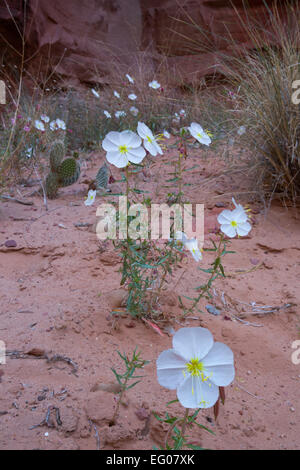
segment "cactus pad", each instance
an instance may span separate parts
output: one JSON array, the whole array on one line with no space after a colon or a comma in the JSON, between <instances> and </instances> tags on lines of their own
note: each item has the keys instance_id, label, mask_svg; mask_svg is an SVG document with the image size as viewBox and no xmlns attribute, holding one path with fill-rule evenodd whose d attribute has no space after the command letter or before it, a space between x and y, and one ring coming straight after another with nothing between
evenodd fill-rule
<instances>
[{"instance_id":1,"label":"cactus pad","mask_svg":"<svg viewBox=\"0 0 300 470\"><path fill-rule=\"evenodd\" d=\"M45 188L47 196L50 199L55 199L57 195L59 186L58 177L55 173L50 172L46 179L45 184Z\"/></svg>"},{"instance_id":2,"label":"cactus pad","mask_svg":"<svg viewBox=\"0 0 300 470\"><path fill-rule=\"evenodd\" d=\"M60 166L65 155L65 147L63 141L56 140L58 141L54 141L51 147L50 154L50 163L51 171L53 172L57 172Z\"/></svg>"},{"instance_id":3,"label":"cactus pad","mask_svg":"<svg viewBox=\"0 0 300 470\"><path fill-rule=\"evenodd\" d=\"M79 179L80 173L80 164L73 158L66 158L61 164L57 172L59 179L59 183L61 187L65 187L73 184Z\"/></svg>"}]
</instances>

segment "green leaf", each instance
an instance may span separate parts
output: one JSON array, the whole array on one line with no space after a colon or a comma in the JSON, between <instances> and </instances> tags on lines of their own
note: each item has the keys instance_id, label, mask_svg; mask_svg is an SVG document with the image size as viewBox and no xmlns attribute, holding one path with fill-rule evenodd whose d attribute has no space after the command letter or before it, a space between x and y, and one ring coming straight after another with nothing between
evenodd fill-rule
<instances>
[{"instance_id":1,"label":"green leaf","mask_svg":"<svg viewBox=\"0 0 300 470\"><path fill-rule=\"evenodd\" d=\"M167 403L166 406L168 406L174 403L180 402L178 401L180 400L176 399L174 400L173 400Z\"/></svg>"},{"instance_id":2,"label":"green leaf","mask_svg":"<svg viewBox=\"0 0 300 470\"><path fill-rule=\"evenodd\" d=\"M205 450L205 449L199 446L197 446L190 444L188 444L185 446L193 450Z\"/></svg>"},{"instance_id":3,"label":"green leaf","mask_svg":"<svg viewBox=\"0 0 300 470\"><path fill-rule=\"evenodd\" d=\"M179 179L180 178L176 177L168 180L165 181L168 182L175 182L179 180Z\"/></svg>"}]
</instances>

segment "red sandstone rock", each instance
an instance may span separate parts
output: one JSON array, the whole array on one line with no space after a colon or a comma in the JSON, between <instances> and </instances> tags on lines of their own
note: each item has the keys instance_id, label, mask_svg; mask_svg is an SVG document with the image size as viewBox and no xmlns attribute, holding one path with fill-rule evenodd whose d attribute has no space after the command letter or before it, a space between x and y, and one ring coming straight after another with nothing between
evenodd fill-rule
<instances>
[{"instance_id":1,"label":"red sandstone rock","mask_svg":"<svg viewBox=\"0 0 300 470\"><path fill-rule=\"evenodd\" d=\"M131 71L130 67L135 65L137 56L149 67L149 76L153 76L164 55L168 56L165 62L171 80L176 84L183 82L196 83L202 76L225 72L220 64L220 52L233 53L230 35L237 43L238 47L252 47L234 8L244 19L243 0L187 0L181 3L174 0L64 0L27 0L26 43L26 58L33 57L25 65L35 77L38 69L45 71L47 67L53 70L73 84L81 82L90 83L108 83L114 70L120 74L120 70ZM11 14L22 30L24 1L18 0L8 0L10 13L1 1L0 10L0 31L6 39L16 47L21 46ZM253 15L265 25L267 20L266 10L262 0L253 0L247 14ZM202 30L191 26L191 21L195 22ZM190 38L198 43L186 41L184 37ZM0 45L7 47L0 38ZM49 51L51 58L49 62Z\"/></svg>"}]
</instances>

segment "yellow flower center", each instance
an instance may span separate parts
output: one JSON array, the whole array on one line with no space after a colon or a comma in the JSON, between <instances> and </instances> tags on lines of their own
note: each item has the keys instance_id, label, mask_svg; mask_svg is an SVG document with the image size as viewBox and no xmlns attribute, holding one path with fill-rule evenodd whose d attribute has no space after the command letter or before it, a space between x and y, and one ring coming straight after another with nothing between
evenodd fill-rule
<instances>
[{"instance_id":1,"label":"yellow flower center","mask_svg":"<svg viewBox=\"0 0 300 470\"><path fill-rule=\"evenodd\" d=\"M205 368L203 363L197 358L193 358L187 363L186 364L186 369L182 371L185 376L185 371L187 371L192 377L192 394L194 394L194 390L193 379L195 376L195 379L200 381L200 383L201 384L201 382L205 382L210 378L212 374L208 375L210 376L205 376L204 373ZM206 403L207 402L203 399L203 395L199 402L199 406L203 404L205 407ZM208 383L209 387L211 387L211 383ZM201 385L200 385L200 391L201 389ZM202 396L202 391L201 394Z\"/></svg>"},{"instance_id":2,"label":"yellow flower center","mask_svg":"<svg viewBox=\"0 0 300 470\"><path fill-rule=\"evenodd\" d=\"M187 370L192 376L201 377L202 381L208 380L206 379L208 378L204 378L204 373L203 375L204 368L203 363L198 360L200 359L195 358L193 359L191 359L189 363L186 364L186 368Z\"/></svg>"},{"instance_id":3,"label":"yellow flower center","mask_svg":"<svg viewBox=\"0 0 300 470\"><path fill-rule=\"evenodd\" d=\"M122 154L126 154L128 151L128 149L126 145L123 145L119 146L119 152Z\"/></svg>"},{"instance_id":4,"label":"yellow flower center","mask_svg":"<svg viewBox=\"0 0 300 470\"><path fill-rule=\"evenodd\" d=\"M199 138L203 138L203 135L200 133L197 134L197 135Z\"/></svg>"},{"instance_id":5,"label":"yellow flower center","mask_svg":"<svg viewBox=\"0 0 300 470\"><path fill-rule=\"evenodd\" d=\"M236 221L231 221L232 228L233 227L237 227L237 225L238 225Z\"/></svg>"},{"instance_id":6,"label":"yellow flower center","mask_svg":"<svg viewBox=\"0 0 300 470\"><path fill-rule=\"evenodd\" d=\"M147 135L147 139L149 143L152 143L154 141L148 136Z\"/></svg>"}]
</instances>

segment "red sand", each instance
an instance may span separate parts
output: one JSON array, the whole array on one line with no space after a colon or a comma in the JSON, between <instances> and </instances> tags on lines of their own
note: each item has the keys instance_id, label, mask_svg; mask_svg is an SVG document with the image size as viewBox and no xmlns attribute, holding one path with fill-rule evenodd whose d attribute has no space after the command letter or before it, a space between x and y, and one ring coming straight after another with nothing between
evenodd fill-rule
<instances>
[{"instance_id":1,"label":"red sand","mask_svg":"<svg viewBox=\"0 0 300 470\"><path fill-rule=\"evenodd\" d=\"M6 365L0 366L0 449L97 449L96 428L101 449L154 449L165 439L167 430L152 415L152 410L163 416L165 412L183 414L184 410L177 404L166 407L166 403L176 398L176 392L164 389L157 383L155 362L160 352L171 347L172 339L167 333L162 337L144 323L124 315L112 323L110 311L121 305L119 259L109 242L102 252L92 227L75 228L76 223L95 223L96 205L86 208L83 204L88 186L79 184L60 191L59 199L50 202L47 214L41 198L33 198L34 206L27 207L11 202L0 203L0 284L1 288L0 325L0 340L5 341L8 354ZM230 208L232 194L241 204L248 202L254 213L254 225L249 237L233 240L231 246L236 253L224 257L225 272L229 273L228 279L216 281L215 305L223 311L220 316L213 316L205 310L206 300L199 304L204 313L196 313L186 320L181 319L176 295L194 295L193 289L204 282L205 278L191 257L185 258L170 280L162 301L165 322L160 327L171 326L176 330L183 326L201 326L209 328L215 339L229 345L235 354L236 377L233 384L226 388L226 402L215 423L211 409L200 412L198 421L212 429L216 436L192 428L191 443L212 449L299 449L300 424L299 415L300 366L292 363L292 342L299 339L299 271L300 229L297 209L281 207L276 201L266 214L260 201L239 196L239 192L248 190L244 175L236 180L231 176L207 180L224 166L211 150L209 156L201 150L193 150L186 166L200 165L194 171L184 173L188 183L186 196L189 201L205 203L206 234L215 225L217 214L224 209L215 206L215 202L227 202ZM142 357L151 363L144 368L142 382L127 393L118 421L113 427L109 425L116 402L113 367L121 372L123 367L116 350L130 354L136 346L142 353ZM154 159L150 169L139 177L139 186L148 191L155 202L161 202L170 189L162 187L170 167L163 164L175 156L172 150ZM250 315L251 307L239 302L281 307L288 302L292 307L262 316ZM89 160L81 181L95 175L104 158L103 153L95 153ZM17 357L14 351L31 352L34 348L36 356ZM207 268L213 259L206 253L200 265ZM41 426L29 429L44 421L52 405L50 421ZM17 246L8 248L4 246L5 240L16 240ZM56 354L72 360L49 361ZM221 292L227 293L228 310L222 302ZM56 418L55 408L59 408L60 426ZM118 183L114 183L111 190L118 191ZM28 189L20 188L23 194L29 193ZM118 170L112 169L114 176L118 177ZM75 374L73 363L79 366Z\"/></svg>"}]
</instances>

